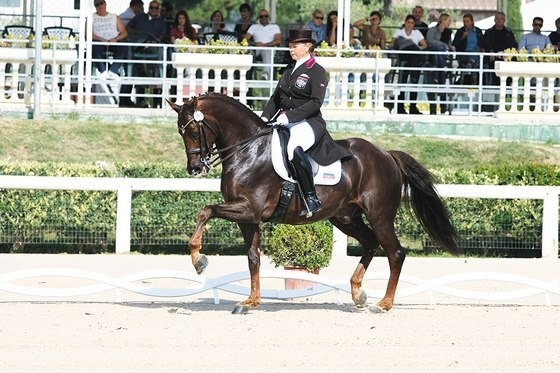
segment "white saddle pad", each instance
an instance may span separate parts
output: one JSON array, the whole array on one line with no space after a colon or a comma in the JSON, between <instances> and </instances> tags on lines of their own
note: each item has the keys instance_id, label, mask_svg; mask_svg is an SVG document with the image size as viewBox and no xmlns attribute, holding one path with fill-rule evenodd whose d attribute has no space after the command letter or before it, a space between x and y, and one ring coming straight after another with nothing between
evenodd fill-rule
<instances>
[{"instance_id":1,"label":"white saddle pad","mask_svg":"<svg viewBox=\"0 0 560 373\"><path fill-rule=\"evenodd\" d=\"M327 166L318 165L313 159L309 158L312 165L314 177L314 181L316 185L335 185L340 181L341 175L341 161L339 160ZM294 182L296 181L288 176L288 172L284 164L283 159L279 136L276 129L274 129L272 138L271 149L271 156L274 169L279 176L288 181Z\"/></svg>"}]
</instances>

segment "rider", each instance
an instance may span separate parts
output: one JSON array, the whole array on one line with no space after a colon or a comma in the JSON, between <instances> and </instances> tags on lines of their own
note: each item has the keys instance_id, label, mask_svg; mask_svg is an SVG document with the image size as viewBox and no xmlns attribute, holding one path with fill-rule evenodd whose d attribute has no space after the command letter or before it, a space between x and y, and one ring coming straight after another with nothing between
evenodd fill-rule
<instances>
[{"instance_id":1,"label":"rider","mask_svg":"<svg viewBox=\"0 0 560 373\"><path fill-rule=\"evenodd\" d=\"M326 129L326 123L323 118L320 110L325 96L327 84L327 74L324 68L318 64L312 54L315 44L310 30L289 30L289 51L293 61L285 68L272 96L262 112L262 119L266 122L271 118L275 125L284 125L290 130L290 139L287 146L287 154L292 166L293 177L297 179L304 196L306 204L300 215L309 217L314 213L321 210L321 203L316 195L311 165L305 152L309 150L309 154L318 164L327 165L345 157L351 156L350 152L339 144L335 143Z\"/></svg>"}]
</instances>

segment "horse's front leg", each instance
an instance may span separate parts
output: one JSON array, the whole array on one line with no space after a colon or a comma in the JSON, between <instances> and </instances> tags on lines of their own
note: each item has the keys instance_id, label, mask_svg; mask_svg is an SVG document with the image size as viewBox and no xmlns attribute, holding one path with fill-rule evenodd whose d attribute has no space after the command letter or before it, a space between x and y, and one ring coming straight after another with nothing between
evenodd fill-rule
<instances>
[{"instance_id":1,"label":"horse's front leg","mask_svg":"<svg viewBox=\"0 0 560 373\"><path fill-rule=\"evenodd\" d=\"M238 303L232 312L234 314L244 314L248 313L249 309L258 307L261 301L260 292L260 228L258 224L241 224L240 222L239 226L242 232L246 246L248 247L248 264L250 275L250 294L248 299Z\"/></svg>"},{"instance_id":2,"label":"horse's front leg","mask_svg":"<svg viewBox=\"0 0 560 373\"><path fill-rule=\"evenodd\" d=\"M211 210L208 205L199 211L198 218L198 222L188 244L191 257L192 263L196 270L197 274L201 274L208 265L208 260L206 256L200 253L201 248L202 244L202 238L206 225L208 221L212 216Z\"/></svg>"}]
</instances>

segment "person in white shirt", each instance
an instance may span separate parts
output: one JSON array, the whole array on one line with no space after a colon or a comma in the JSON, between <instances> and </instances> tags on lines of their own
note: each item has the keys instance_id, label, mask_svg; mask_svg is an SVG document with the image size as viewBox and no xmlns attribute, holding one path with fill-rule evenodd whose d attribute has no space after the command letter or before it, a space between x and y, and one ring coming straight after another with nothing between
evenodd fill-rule
<instances>
[{"instance_id":1,"label":"person in white shirt","mask_svg":"<svg viewBox=\"0 0 560 373\"><path fill-rule=\"evenodd\" d=\"M265 9L261 9L258 14L259 22L250 26L246 33L246 37L248 41L252 40L255 46L264 47L272 47L279 46L282 42L282 37L279 25L270 23L269 16L269 12ZM272 70L274 51L269 49L267 50L257 50L255 55L261 57L264 64L270 66L270 70ZM269 80L269 70L265 69L262 76L264 80Z\"/></svg>"},{"instance_id":2,"label":"person in white shirt","mask_svg":"<svg viewBox=\"0 0 560 373\"><path fill-rule=\"evenodd\" d=\"M92 45L92 58L102 60L106 58L105 54L108 50L112 52L115 61L121 60L126 57L127 50L126 46L119 45L118 42L126 39L127 35L126 29L118 15L108 12L106 8L106 4L105 0L94 0L94 5L97 11L93 14L92 21L92 40L98 42L102 42L106 44L97 44ZM99 61L95 63L101 77L107 79L119 79L119 70L123 62L113 62L107 71L107 65L105 61Z\"/></svg>"}]
</instances>

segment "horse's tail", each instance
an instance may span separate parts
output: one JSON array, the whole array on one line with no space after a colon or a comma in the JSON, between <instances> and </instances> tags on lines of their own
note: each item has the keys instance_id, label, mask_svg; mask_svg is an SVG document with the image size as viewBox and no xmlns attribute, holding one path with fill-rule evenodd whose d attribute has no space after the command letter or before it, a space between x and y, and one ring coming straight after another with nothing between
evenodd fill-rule
<instances>
[{"instance_id":1,"label":"horse's tail","mask_svg":"<svg viewBox=\"0 0 560 373\"><path fill-rule=\"evenodd\" d=\"M403 176L403 185L405 193L409 196L408 203L412 208L421 225L433 240L448 251L456 255L460 252L457 243L458 235L452 223L448 209L438 194L435 188L435 178L430 172L410 155L401 151L388 151L396 162L400 169Z\"/></svg>"}]
</instances>

